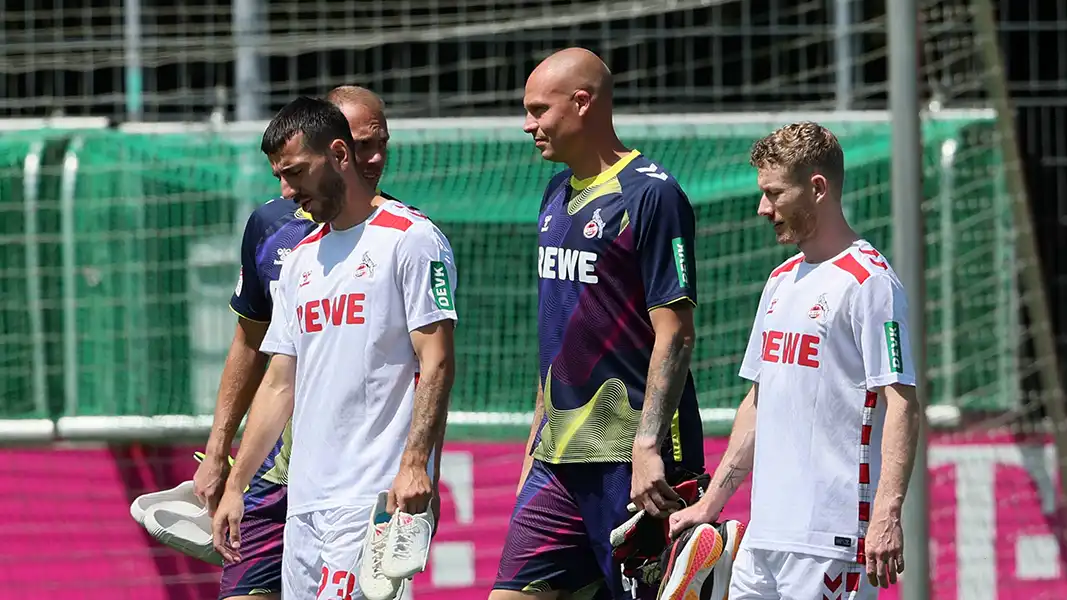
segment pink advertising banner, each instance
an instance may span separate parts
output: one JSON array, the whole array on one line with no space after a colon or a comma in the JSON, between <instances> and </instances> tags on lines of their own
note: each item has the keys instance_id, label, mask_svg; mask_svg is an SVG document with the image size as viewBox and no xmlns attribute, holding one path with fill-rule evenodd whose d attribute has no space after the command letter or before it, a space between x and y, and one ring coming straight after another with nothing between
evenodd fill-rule
<instances>
[{"instance_id":1,"label":"pink advertising banner","mask_svg":"<svg viewBox=\"0 0 1067 600\"><path fill-rule=\"evenodd\" d=\"M189 600L215 597L219 570L154 543L130 518L127 506L139 493L171 486L191 477L195 467L190 448L121 447L5 449L0 475L0 597L29 600L75 597L87 600ZM1007 600L1067 598L1062 528L1054 503L1055 459L1051 446L1041 441L971 435L963 442L948 437L934 438L930 453L931 510L930 514L933 596L939 600ZM522 450L521 444L453 443L447 447L442 466L442 517L427 571L416 577L411 594L414 599L452 600L485 598L493 579L513 503ZM744 520L748 516L747 485L726 508L728 517ZM707 439L705 445L709 465L715 465L725 446L725 439ZM880 594L883 599L896 600L900 594L894 588ZM321 598L343 597L327 587Z\"/></svg>"}]
</instances>

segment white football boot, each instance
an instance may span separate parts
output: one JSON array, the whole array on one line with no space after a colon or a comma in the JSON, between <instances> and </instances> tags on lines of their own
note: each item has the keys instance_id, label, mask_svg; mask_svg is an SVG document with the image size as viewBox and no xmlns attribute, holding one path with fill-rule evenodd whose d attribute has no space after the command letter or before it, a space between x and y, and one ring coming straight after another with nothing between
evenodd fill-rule
<instances>
[{"instance_id":1,"label":"white football boot","mask_svg":"<svg viewBox=\"0 0 1067 600\"><path fill-rule=\"evenodd\" d=\"M406 513L396 510L389 527L387 548L382 563L382 571L388 577L399 579L407 579L425 570L434 524L434 519L431 508L427 508L426 512L413 514Z\"/></svg>"},{"instance_id":2,"label":"white football boot","mask_svg":"<svg viewBox=\"0 0 1067 600\"><path fill-rule=\"evenodd\" d=\"M391 523L390 516L387 511L388 491L381 491L372 510L368 525L368 530L363 543L363 551L357 579L363 595L369 600L392 600L398 596L402 588L403 580L389 577L382 570L383 560L389 539L389 532Z\"/></svg>"},{"instance_id":3,"label":"white football boot","mask_svg":"<svg viewBox=\"0 0 1067 600\"><path fill-rule=\"evenodd\" d=\"M221 555L214 549L212 535L212 520L207 508L194 493L194 482L186 481L173 488L142 495L136 498L130 507L130 514L152 537L164 544L185 554L221 567L224 563Z\"/></svg>"}]
</instances>

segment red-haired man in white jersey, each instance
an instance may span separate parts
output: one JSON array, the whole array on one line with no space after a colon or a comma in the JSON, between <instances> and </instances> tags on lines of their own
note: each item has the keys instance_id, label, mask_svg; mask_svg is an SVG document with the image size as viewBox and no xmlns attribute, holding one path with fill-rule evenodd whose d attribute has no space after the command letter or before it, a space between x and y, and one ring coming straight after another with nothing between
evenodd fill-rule
<instances>
[{"instance_id":1,"label":"red-haired man in white jersey","mask_svg":"<svg viewBox=\"0 0 1067 600\"><path fill-rule=\"evenodd\" d=\"M914 459L922 413L915 394L915 376L910 353L905 292L885 257L847 225L841 204L845 157L836 137L821 125L805 122L785 126L757 142L750 153L762 194L757 213L772 222L779 244L797 245L800 252L772 271L761 296L739 375L754 383L737 412L729 444L705 496L699 502L670 516L672 536L694 525L717 520L725 503L749 472L753 473L750 522L734 560L729 600L786 599L803 600L876 598L878 587L888 587L904 569L901 512Z\"/></svg>"},{"instance_id":2,"label":"red-haired man in white jersey","mask_svg":"<svg viewBox=\"0 0 1067 600\"><path fill-rule=\"evenodd\" d=\"M213 521L214 545L227 561L240 561L241 492L292 417L292 446L288 476L288 505L282 561L282 598L300 599L327 595L354 599L388 600L401 595L405 581L425 568L434 521L430 509L435 473L434 450L443 436L454 369L453 325L457 318L453 297L456 274L451 246L439 229L420 212L380 195L361 174L356 145L344 114L329 101L300 97L281 109L264 131L261 148L294 200L321 225L296 246L284 261L275 293L271 323L259 350L273 357L253 403L243 440Z\"/></svg>"}]
</instances>

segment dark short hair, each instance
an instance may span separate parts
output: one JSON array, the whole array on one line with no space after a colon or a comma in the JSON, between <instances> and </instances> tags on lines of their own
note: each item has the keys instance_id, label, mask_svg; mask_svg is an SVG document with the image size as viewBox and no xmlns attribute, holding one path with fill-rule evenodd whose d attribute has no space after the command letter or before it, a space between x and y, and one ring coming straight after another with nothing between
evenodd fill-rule
<instances>
[{"instance_id":1,"label":"dark short hair","mask_svg":"<svg viewBox=\"0 0 1067 600\"><path fill-rule=\"evenodd\" d=\"M267 126L262 136L261 151L268 156L278 153L296 134L303 134L303 142L305 146L317 152L324 152L335 139L342 139L350 151L354 151L355 144L346 118L338 107L323 99L301 96L290 102L278 111Z\"/></svg>"}]
</instances>

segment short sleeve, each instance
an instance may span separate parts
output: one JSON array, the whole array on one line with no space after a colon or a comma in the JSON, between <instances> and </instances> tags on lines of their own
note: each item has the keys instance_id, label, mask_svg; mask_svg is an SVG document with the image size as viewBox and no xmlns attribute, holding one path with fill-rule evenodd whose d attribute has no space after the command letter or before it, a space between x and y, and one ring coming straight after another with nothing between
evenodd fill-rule
<instances>
[{"instance_id":1,"label":"short sleeve","mask_svg":"<svg viewBox=\"0 0 1067 600\"><path fill-rule=\"evenodd\" d=\"M672 180L647 186L642 196L637 213L637 226L636 254L645 291L645 301L649 310L683 300L697 304L695 257L695 217L691 204L682 190Z\"/></svg>"},{"instance_id":2,"label":"short sleeve","mask_svg":"<svg viewBox=\"0 0 1067 600\"><path fill-rule=\"evenodd\" d=\"M762 365L764 317L768 309L770 282L768 282L761 294L739 373L740 377L758 384Z\"/></svg>"},{"instance_id":3,"label":"short sleeve","mask_svg":"<svg viewBox=\"0 0 1067 600\"><path fill-rule=\"evenodd\" d=\"M447 238L431 223L427 221L417 224L406 232L398 249L398 273L405 309L408 331L413 331L429 324L445 320L458 321L455 299L456 280L457 274L453 253Z\"/></svg>"},{"instance_id":4,"label":"short sleeve","mask_svg":"<svg viewBox=\"0 0 1067 600\"><path fill-rule=\"evenodd\" d=\"M288 268L291 261L286 259L286 264L282 268L273 296L273 307L270 319L270 324L260 347L260 351L265 354L283 354L296 357L295 334L294 328L298 324L294 322L295 314L290 308L294 302L290 296L293 287L288 281L291 277L292 269Z\"/></svg>"},{"instance_id":5,"label":"short sleeve","mask_svg":"<svg viewBox=\"0 0 1067 600\"><path fill-rule=\"evenodd\" d=\"M861 349L865 374L865 382L867 389L871 390L895 383L915 386L915 377L907 319L908 306L903 288L898 279L887 274L881 274L871 277L861 285L853 298L851 307L852 313L853 333L857 346Z\"/></svg>"},{"instance_id":6,"label":"short sleeve","mask_svg":"<svg viewBox=\"0 0 1067 600\"><path fill-rule=\"evenodd\" d=\"M266 322L271 319L271 299L267 297L258 270L256 255L263 236L263 227L255 212L247 220L241 243L241 264L237 282L234 292L230 300L230 309L240 316L253 321Z\"/></svg>"}]
</instances>

